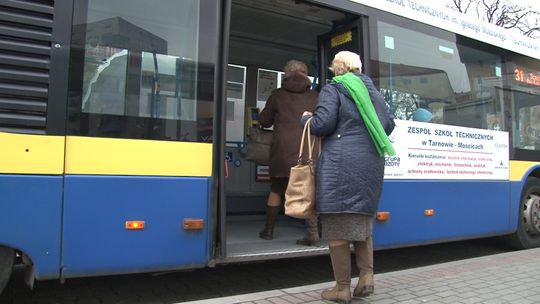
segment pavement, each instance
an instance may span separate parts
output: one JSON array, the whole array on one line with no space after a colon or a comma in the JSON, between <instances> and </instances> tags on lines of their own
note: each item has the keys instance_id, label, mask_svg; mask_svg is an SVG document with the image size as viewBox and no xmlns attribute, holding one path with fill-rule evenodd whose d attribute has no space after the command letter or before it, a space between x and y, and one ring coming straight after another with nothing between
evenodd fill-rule
<instances>
[{"instance_id":1,"label":"pavement","mask_svg":"<svg viewBox=\"0 0 540 304\"><path fill-rule=\"evenodd\" d=\"M525 304L540 303L540 248L536 248L486 256L386 273L375 274L375 293L368 297L355 299L350 303L405 304L427 303L432 304ZM184 302L191 304L296 304L335 303L323 300L319 295L323 290L333 287L336 282L328 282L319 284L309 285L212 299ZM355 286L357 278L353 278L351 289Z\"/></svg>"}]
</instances>

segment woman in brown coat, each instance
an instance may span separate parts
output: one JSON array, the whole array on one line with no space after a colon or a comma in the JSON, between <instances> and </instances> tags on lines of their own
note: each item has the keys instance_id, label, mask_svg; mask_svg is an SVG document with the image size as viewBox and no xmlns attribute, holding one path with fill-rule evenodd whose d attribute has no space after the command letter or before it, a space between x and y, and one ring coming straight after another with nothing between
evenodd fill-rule
<instances>
[{"instance_id":1,"label":"woman in brown coat","mask_svg":"<svg viewBox=\"0 0 540 304\"><path fill-rule=\"evenodd\" d=\"M298 148L301 138L302 128L298 121L304 111L314 111L316 106L318 93L310 89L311 83L308 77L308 68L302 61L290 60L284 68L284 77L281 88L273 91L258 119L262 127L266 128L274 126L273 140L271 148L270 165L271 191L267 200L266 223L265 227L259 234L261 238L272 241L274 227L281 204L281 198L284 194L287 187L290 172L290 168L296 165L298 160ZM308 229L304 238L297 241L297 244L310 246L318 244L319 240L317 225L317 217L307 220Z\"/></svg>"}]
</instances>

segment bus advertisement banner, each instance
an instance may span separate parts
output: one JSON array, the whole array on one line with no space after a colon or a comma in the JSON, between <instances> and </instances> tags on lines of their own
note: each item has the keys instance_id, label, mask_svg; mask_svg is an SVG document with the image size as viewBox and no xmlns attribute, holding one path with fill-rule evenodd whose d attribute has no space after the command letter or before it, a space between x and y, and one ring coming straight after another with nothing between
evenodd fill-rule
<instances>
[{"instance_id":1,"label":"bus advertisement banner","mask_svg":"<svg viewBox=\"0 0 540 304\"><path fill-rule=\"evenodd\" d=\"M508 132L487 130L412 121L396 120L396 127L390 137L397 155L385 158L385 179L446 179L509 180L509 143Z\"/></svg>"},{"instance_id":2,"label":"bus advertisement banner","mask_svg":"<svg viewBox=\"0 0 540 304\"><path fill-rule=\"evenodd\" d=\"M480 20L474 16L463 14L445 7L440 1L422 0L387 0L383 1L367 0L352 0L352 1L381 10L434 26L500 47L503 47L513 51L519 52L534 58L539 58L540 42L516 32Z\"/></svg>"}]
</instances>

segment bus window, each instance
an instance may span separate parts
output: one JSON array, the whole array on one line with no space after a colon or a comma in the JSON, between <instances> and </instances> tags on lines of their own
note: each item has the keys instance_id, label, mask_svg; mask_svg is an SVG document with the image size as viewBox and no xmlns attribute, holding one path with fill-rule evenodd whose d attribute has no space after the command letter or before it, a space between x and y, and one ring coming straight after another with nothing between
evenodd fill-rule
<instances>
[{"instance_id":1,"label":"bus window","mask_svg":"<svg viewBox=\"0 0 540 304\"><path fill-rule=\"evenodd\" d=\"M374 56L372 66L376 68L373 72L374 78L396 118L404 120L412 120L487 129L495 126L487 121L500 120L502 104L496 93L496 88L502 88L502 58L495 52L490 52L489 47L464 39L456 40L454 36L433 31L415 30L403 25L377 21L378 42L372 52Z\"/></svg>"},{"instance_id":2,"label":"bus window","mask_svg":"<svg viewBox=\"0 0 540 304\"><path fill-rule=\"evenodd\" d=\"M158 5L147 2L88 0L83 14L75 19L72 37L74 52L72 62L76 63L72 68L72 75L77 75L70 85L71 94L69 112L68 133L75 135L84 135L129 138L162 139L189 141L211 141L213 110L213 74L215 69L213 65L200 59L206 48L201 47L207 36L200 32L200 1L163 1Z\"/></svg>"},{"instance_id":3,"label":"bus window","mask_svg":"<svg viewBox=\"0 0 540 304\"><path fill-rule=\"evenodd\" d=\"M534 106L530 107L524 107L519 109L519 119L520 123L519 136L519 148L530 150L540 150L540 106Z\"/></svg>"},{"instance_id":4,"label":"bus window","mask_svg":"<svg viewBox=\"0 0 540 304\"><path fill-rule=\"evenodd\" d=\"M246 67L244 66L229 64L227 72L227 94L226 119L226 142L234 145L244 141L244 121L246 97L245 95L246 87Z\"/></svg>"},{"instance_id":5,"label":"bus window","mask_svg":"<svg viewBox=\"0 0 540 304\"><path fill-rule=\"evenodd\" d=\"M509 69L512 73L511 86L512 90L507 94L508 98L512 101L514 110L513 143L514 148L529 151L540 151L540 65L530 58L523 56L513 55L509 63ZM524 156L528 159L535 157L527 153L518 153L519 157Z\"/></svg>"}]
</instances>

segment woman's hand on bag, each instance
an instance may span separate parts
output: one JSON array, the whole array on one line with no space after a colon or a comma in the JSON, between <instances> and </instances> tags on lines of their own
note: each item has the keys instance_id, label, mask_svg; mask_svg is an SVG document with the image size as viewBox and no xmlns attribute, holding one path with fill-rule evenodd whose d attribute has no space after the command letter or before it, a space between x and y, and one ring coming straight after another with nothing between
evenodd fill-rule
<instances>
[{"instance_id":1,"label":"woman's hand on bag","mask_svg":"<svg viewBox=\"0 0 540 304\"><path fill-rule=\"evenodd\" d=\"M302 115L302 117L307 115L308 116L312 116L312 112L306 111L304 111Z\"/></svg>"}]
</instances>

